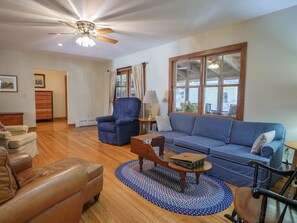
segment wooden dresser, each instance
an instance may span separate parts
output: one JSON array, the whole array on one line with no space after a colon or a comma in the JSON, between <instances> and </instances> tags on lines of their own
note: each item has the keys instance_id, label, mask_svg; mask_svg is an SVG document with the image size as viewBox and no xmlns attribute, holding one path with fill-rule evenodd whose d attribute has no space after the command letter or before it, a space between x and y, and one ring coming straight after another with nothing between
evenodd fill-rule
<instances>
[{"instance_id":1,"label":"wooden dresser","mask_svg":"<svg viewBox=\"0 0 297 223\"><path fill-rule=\"evenodd\" d=\"M25 113L17 112L1 112L0 115L0 120L3 124L4 125L8 125L6 126L13 125L23 125L23 114Z\"/></svg>"},{"instance_id":2,"label":"wooden dresser","mask_svg":"<svg viewBox=\"0 0 297 223\"><path fill-rule=\"evenodd\" d=\"M53 121L53 92L51 91L35 91L35 95L36 111L36 119L37 121L42 120L48 120Z\"/></svg>"}]
</instances>

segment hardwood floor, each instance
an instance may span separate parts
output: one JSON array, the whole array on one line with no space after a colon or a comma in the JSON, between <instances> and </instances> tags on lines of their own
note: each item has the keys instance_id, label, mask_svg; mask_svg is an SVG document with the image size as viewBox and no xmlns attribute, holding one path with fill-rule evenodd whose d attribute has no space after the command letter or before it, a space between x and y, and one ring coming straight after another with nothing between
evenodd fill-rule
<instances>
[{"instance_id":1,"label":"hardwood floor","mask_svg":"<svg viewBox=\"0 0 297 223\"><path fill-rule=\"evenodd\" d=\"M217 214L206 216L190 216L178 214L162 209L146 200L140 196L135 192L123 184L116 178L114 173L116 168L123 163L133 159L137 159L136 155L130 152L130 145L126 145L121 147L114 146L102 143L98 141L96 126L79 128L69 127L64 120L58 120L54 122L37 123L38 145L39 155L33 159L33 165L38 166L42 166L55 161L68 157L78 157L104 164L104 185L98 202L94 204L84 212L81 219L80 223L131 223L142 222L154 223L158 222L167 223L182 222L193 223L202 222L200 223L230 222L224 218L224 213L230 213L233 209L233 205L223 212ZM234 193L235 187L230 185Z\"/></svg>"}]
</instances>

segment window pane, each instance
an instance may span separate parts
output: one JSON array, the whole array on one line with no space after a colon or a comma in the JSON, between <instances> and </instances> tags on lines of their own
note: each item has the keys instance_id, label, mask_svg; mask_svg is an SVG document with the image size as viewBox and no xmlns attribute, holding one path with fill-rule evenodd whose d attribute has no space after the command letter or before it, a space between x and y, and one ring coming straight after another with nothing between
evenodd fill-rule
<instances>
[{"instance_id":1,"label":"window pane","mask_svg":"<svg viewBox=\"0 0 297 223\"><path fill-rule=\"evenodd\" d=\"M238 87L236 86L232 87L224 87L223 90L222 110L222 115L236 117L237 107Z\"/></svg>"},{"instance_id":2,"label":"window pane","mask_svg":"<svg viewBox=\"0 0 297 223\"><path fill-rule=\"evenodd\" d=\"M120 86L121 84L121 75L117 75L116 78L116 86Z\"/></svg>"},{"instance_id":3,"label":"window pane","mask_svg":"<svg viewBox=\"0 0 297 223\"><path fill-rule=\"evenodd\" d=\"M240 72L240 62L241 56L240 58L240 53L233 53L231 54L225 54L223 57L223 83L226 84L239 84Z\"/></svg>"},{"instance_id":4,"label":"window pane","mask_svg":"<svg viewBox=\"0 0 297 223\"><path fill-rule=\"evenodd\" d=\"M199 88L176 88L174 94L175 101L174 102L174 111L180 111L197 113L198 111L198 92Z\"/></svg>"},{"instance_id":5,"label":"window pane","mask_svg":"<svg viewBox=\"0 0 297 223\"><path fill-rule=\"evenodd\" d=\"M204 93L204 114L217 114L219 113L218 108L218 87L206 87Z\"/></svg>"},{"instance_id":6,"label":"window pane","mask_svg":"<svg viewBox=\"0 0 297 223\"><path fill-rule=\"evenodd\" d=\"M121 77L122 78L121 81L121 86L125 87L127 82L127 74L122 74Z\"/></svg>"},{"instance_id":7,"label":"window pane","mask_svg":"<svg viewBox=\"0 0 297 223\"><path fill-rule=\"evenodd\" d=\"M222 55L213 55L215 56L210 56L206 57L206 85L216 85L220 84L221 72Z\"/></svg>"},{"instance_id":8,"label":"window pane","mask_svg":"<svg viewBox=\"0 0 297 223\"><path fill-rule=\"evenodd\" d=\"M237 86L233 87L209 87L205 88L204 97L204 114L214 114L219 115L236 117L237 104L238 88Z\"/></svg>"},{"instance_id":9,"label":"window pane","mask_svg":"<svg viewBox=\"0 0 297 223\"><path fill-rule=\"evenodd\" d=\"M194 59L196 60L191 60L184 62L181 61L176 63L176 69L175 80L176 86L199 86L200 84L200 69L201 63L200 59Z\"/></svg>"},{"instance_id":10,"label":"window pane","mask_svg":"<svg viewBox=\"0 0 297 223\"><path fill-rule=\"evenodd\" d=\"M121 91L120 87L116 87L116 98L120 98L121 96Z\"/></svg>"}]
</instances>

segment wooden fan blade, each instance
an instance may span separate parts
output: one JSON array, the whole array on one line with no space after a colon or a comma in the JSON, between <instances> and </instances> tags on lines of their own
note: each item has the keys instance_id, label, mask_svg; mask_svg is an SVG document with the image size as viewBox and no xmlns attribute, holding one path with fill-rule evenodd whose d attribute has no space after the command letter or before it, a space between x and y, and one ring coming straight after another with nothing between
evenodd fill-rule
<instances>
[{"instance_id":1,"label":"wooden fan blade","mask_svg":"<svg viewBox=\"0 0 297 223\"><path fill-rule=\"evenodd\" d=\"M78 28L73 25L63 21L57 21L69 27L77 30Z\"/></svg>"},{"instance_id":2,"label":"wooden fan blade","mask_svg":"<svg viewBox=\"0 0 297 223\"><path fill-rule=\"evenodd\" d=\"M61 35L70 34L74 35L76 33L47 33L50 35Z\"/></svg>"},{"instance_id":3,"label":"wooden fan blade","mask_svg":"<svg viewBox=\"0 0 297 223\"><path fill-rule=\"evenodd\" d=\"M115 44L119 41L113 39L101 36L93 36L97 39L100 40L114 44Z\"/></svg>"},{"instance_id":4,"label":"wooden fan blade","mask_svg":"<svg viewBox=\"0 0 297 223\"><path fill-rule=\"evenodd\" d=\"M101 34L115 33L113 32L115 31L109 28L101 28L103 29L98 29L97 28L96 33Z\"/></svg>"}]
</instances>

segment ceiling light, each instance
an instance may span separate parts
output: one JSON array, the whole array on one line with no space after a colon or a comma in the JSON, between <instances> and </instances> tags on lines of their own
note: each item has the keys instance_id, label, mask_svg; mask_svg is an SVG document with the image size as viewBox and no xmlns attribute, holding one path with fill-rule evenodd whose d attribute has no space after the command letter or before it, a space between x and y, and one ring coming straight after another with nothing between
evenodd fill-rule
<instances>
[{"instance_id":1,"label":"ceiling light","mask_svg":"<svg viewBox=\"0 0 297 223\"><path fill-rule=\"evenodd\" d=\"M77 44L84 47L93 47L95 44L94 40L90 38L89 34L87 33L83 33L76 41Z\"/></svg>"},{"instance_id":2,"label":"ceiling light","mask_svg":"<svg viewBox=\"0 0 297 223\"><path fill-rule=\"evenodd\" d=\"M213 63L207 66L209 67L207 68L212 69L218 69L219 67L220 66L216 63Z\"/></svg>"},{"instance_id":3,"label":"ceiling light","mask_svg":"<svg viewBox=\"0 0 297 223\"><path fill-rule=\"evenodd\" d=\"M56 44L59 46L63 46L63 44L61 43Z\"/></svg>"}]
</instances>

